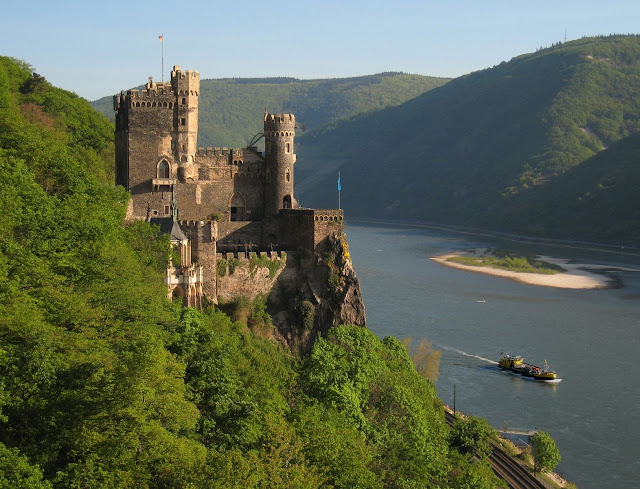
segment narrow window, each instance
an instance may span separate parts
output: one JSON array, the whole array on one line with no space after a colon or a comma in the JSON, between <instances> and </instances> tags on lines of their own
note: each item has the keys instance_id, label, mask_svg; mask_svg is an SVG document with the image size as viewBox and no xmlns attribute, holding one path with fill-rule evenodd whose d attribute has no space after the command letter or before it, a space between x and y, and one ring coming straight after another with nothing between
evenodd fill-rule
<instances>
[{"instance_id":1,"label":"narrow window","mask_svg":"<svg viewBox=\"0 0 640 489\"><path fill-rule=\"evenodd\" d=\"M285 180L286 182L290 182L291 177L289 169L287 168L285 172Z\"/></svg>"},{"instance_id":2,"label":"narrow window","mask_svg":"<svg viewBox=\"0 0 640 489\"><path fill-rule=\"evenodd\" d=\"M164 208L164 213L165 215L169 215L170 211L170 207L169 205L165 205Z\"/></svg>"},{"instance_id":3,"label":"narrow window","mask_svg":"<svg viewBox=\"0 0 640 489\"><path fill-rule=\"evenodd\" d=\"M181 125L186 125L186 118L181 118L181 122L180 120Z\"/></svg>"},{"instance_id":4,"label":"narrow window","mask_svg":"<svg viewBox=\"0 0 640 489\"><path fill-rule=\"evenodd\" d=\"M287 154L291 153L291 144L287 142L286 145L286 152Z\"/></svg>"}]
</instances>

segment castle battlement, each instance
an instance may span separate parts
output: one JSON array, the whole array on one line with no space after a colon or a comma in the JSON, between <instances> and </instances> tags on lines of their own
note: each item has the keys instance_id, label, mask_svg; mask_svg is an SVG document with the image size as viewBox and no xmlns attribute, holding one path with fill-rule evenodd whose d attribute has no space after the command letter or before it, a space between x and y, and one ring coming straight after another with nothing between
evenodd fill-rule
<instances>
[{"instance_id":1,"label":"castle battlement","mask_svg":"<svg viewBox=\"0 0 640 489\"><path fill-rule=\"evenodd\" d=\"M200 76L198 70L188 70L182 71L180 65L174 65L171 74L172 79L175 78L186 79L191 78L195 80L198 79L198 81Z\"/></svg>"},{"instance_id":2,"label":"castle battlement","mask_svg":"<svg viewBox=\"0 0 640 489\"><path fill-rule=\"evenodd\" d=\"M341 222L343 219L343 210L330 209L332 210L313 210L314 221L320 221Z\"/></svg>"},{"instance_id":3,"label":"castle battlement","mask_svg":"<svg viewBox=\"0 0 640 489\"><path fill-rule=\"evenodd\" d=\"M266 133L278 131L288 131L292 133L291 135L294 136L295 124L295 116L292 114L269 114L265 113L264 120L264 132Z\"/></svg>"},{"instance_id":4,"label":"castle battlement","mask_svg":"<svg viewBox=\"0 0 640 489\"><path fill-rule=\"evenodd\" d=\"M199 156L223 156L227 157L232 155L234 159L242 159L243 155L243 150L238 148L218 147L213 148L211 147L204 148L199 146L197 154Z\"/></svg>"},{"instance_id":5,"label":"castle battlement","mask_svg":"<svg viewBox=\"0 0 640 489\"><path fill-rule=\"evenodd\" d=\"M253 258L267 258L271 260L275 260L277 259L286 261L287 257L287 251L269 251L251 252L237 251L235 252L217 253L216 256L218 260L223 259L229 260L234 259L238 260L242 262L245 261L249 262Z\"/></svg>"}]
</instances>

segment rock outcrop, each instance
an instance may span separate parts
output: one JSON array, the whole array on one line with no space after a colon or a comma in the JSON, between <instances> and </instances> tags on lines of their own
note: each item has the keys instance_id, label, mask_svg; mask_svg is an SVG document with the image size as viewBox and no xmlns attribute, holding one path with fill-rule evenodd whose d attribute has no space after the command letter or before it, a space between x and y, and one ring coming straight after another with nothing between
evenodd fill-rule
<instances>
[{"instance_id":1,"label":"rock outcrop","mask_svg":"<svg viewBox=\"0 0 640 489\"><path fill-rule=\"evenodd\" d=\"M344 234L335 234L328 237L324 247L325 252L307 258L300 256L297 260L289 258L286 266L275 282L269 298L269 306L274 324L282 338L291 348L301 351L309 350L317 336L323 334L333 326L341 324L366 325L365 309L358 280L349 255L347 242Z\"/></svg>"}]
</instances>

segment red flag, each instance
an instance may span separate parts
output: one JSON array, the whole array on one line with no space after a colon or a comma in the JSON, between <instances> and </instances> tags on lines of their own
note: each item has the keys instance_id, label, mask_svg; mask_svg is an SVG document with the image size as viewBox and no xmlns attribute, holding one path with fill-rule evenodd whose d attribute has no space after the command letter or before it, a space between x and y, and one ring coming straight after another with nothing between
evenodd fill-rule
<instances>
[{"instance_id":1,"label":"red flag","mask_svg":"<svg viewBox=\"0 0 640 489\"><path fill-rule=\"evenodd\" d=\"M161 41L163 41L163 35L161 35L157 38Z\"/></svg>"}]
</instances>

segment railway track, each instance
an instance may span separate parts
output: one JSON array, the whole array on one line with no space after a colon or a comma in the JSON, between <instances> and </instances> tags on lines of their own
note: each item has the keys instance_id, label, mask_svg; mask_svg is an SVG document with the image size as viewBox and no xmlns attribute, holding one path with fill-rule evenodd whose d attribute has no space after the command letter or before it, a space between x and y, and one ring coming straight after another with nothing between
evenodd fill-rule
<instances>
[{"instance_id":1,"label":"railway track","mask_svg":"<svg viewBox=\"0 0 640 489\"><path fill-rule=\"evenodd\" d=\"M540 481L532 476L527 469L499 448L494 446L491 454L489 460L496 475L507 483L509 489L548 489L548 487ZM445 420L451 426L456 418L452 413L445 411Z\"/></svg>"}]
</instances>

